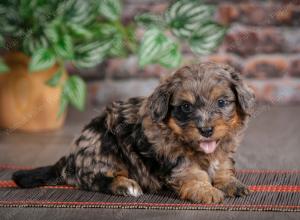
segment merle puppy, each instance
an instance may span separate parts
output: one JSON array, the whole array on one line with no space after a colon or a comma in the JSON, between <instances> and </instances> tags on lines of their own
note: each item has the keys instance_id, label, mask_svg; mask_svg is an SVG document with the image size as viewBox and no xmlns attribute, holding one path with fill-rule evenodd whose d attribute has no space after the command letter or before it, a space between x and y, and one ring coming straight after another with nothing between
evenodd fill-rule
<instances>
[{"instance_id":1,"label":"merle puppy","mask_svg":"<svg viewBox=\"0 0 300 220\"><path fill-rule=\"evenodd\" d=\"M155 192L165 186L175 191L183 199L204 203L217 203L222 201L225 196L240 196L248 194L250 190L235 177L234 163L232 156L242 137L246 123L252 111L254 103L254 95L245 84L238 73L228 66L212 63L204 63L183 67L161 83L149 97L130 98L126 101L120 101L114 102L107 106L101 115L93 119L83 130L81 134L74 144L75 148L71 154L61 158L55 165L30 170L14 172L13 179L18 186L26 188L44 185L69 184L84 190L96 191L127 196L139 196L146 192Z\"/></svg>"}]
</instances>

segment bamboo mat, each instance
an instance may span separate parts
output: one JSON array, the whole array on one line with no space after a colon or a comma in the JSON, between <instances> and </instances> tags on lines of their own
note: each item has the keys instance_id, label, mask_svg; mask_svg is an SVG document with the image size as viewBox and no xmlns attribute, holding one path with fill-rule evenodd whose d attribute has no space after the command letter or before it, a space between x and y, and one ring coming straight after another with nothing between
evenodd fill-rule
<instances>
[{"instance_id":1,"label":"bamboo mat","mask_svg":"<svg viewBox=\"0 0 300 220\"><path fill-rule=\"evenodd\" d=\"M223 204L199 204L181 200L172 192L162 192L154 194L146 194L137 198L116 196L95 192L82 191L70 186L47 186L30 189L18 189L11 179L11 174L17 169L27 169L23 167L0 165L0 207L42 207L57 208L61 207L66 208L111 208L130 209L134 208L147 209L183 209L187 210L191 209L204 210L234 210L257 211L300 211L300 171L261 170L242 170L238 171L238 178L243 182L248 185L252 192L249 196L237 198L226 198Z\"/></svg>"}]
</instances>

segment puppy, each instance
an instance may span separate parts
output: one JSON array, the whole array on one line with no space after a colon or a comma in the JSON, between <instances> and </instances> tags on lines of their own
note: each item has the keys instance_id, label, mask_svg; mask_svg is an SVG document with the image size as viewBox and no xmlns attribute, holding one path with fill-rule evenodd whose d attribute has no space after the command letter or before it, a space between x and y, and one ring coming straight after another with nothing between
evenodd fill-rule
<instances>
[{"instance_id":1,"label":"puppy","mask_svg":"<svg viewBox=\"0 0 300 220\"><path fill-rule=\"evenodd\" d=\"M83 130L81 134L74 144L74 151L69 155L62 158L54 165L25 171L18 171L13 174L13 179L17 185L24 188L35 187L43 185L70 184L84 190L96 191L126 196L139 196L146 192L154 192L159 190L163 187L167 187L173 190L183 199L201 203L220 203L225 196L239 196L248 195L249 189L235 177L234 161L232 157L241 138L254 105L254 95L245 84L238 73L228 66L212 63L202 63L181 68L159 85L149 97L130 98L126 101L117 101L107 106L101 115L93 119Z\"/></svg>"}]
</instances>

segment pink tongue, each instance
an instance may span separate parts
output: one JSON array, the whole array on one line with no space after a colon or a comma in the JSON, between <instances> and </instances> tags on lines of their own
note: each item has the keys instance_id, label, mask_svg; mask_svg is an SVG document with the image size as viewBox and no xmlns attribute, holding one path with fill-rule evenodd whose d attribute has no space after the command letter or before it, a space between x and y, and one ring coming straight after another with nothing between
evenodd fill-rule
<instances>
[{"instance_id":1,"label":"pink tongue","mask_svg":"<svg viewBox=\"0 0 300 220\"><path fill-rule=\"evenodd\" d=\"M201 143L200 141L200 146L202 150L203 148L203 151L207 154L214 152L214 151L216 148L216 141L202 141Z\"/></svg>"}]
</instances>

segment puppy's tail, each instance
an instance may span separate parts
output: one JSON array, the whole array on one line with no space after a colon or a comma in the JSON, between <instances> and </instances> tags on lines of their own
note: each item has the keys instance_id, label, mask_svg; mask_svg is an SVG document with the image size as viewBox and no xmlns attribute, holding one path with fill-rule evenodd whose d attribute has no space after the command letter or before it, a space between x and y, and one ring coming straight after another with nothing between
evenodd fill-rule
<instances>
[{"instance_id":1,"label":"puppy's tail","mask_svg":"<svg viewBox=\"0 0 300 220\"><path fill-rule=\"evenodd\" d=\"M47 185L57 185L64 184L65 182L62 177L61 175L62 169L65 165L65 158L61 158L55 165L36 168L31 170L20 170L13 173L12 178L17 185L22 188L30 188Z\"/></svg>"}]
</instances>

